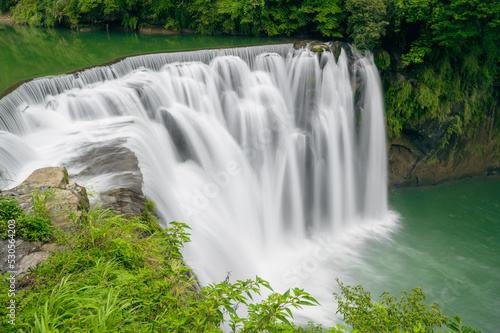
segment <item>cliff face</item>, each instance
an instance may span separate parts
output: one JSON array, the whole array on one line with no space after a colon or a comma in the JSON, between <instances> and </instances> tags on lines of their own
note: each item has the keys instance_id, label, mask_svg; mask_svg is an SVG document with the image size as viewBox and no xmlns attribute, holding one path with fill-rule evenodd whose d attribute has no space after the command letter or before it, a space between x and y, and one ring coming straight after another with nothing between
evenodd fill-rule
<instances>
[{"instance_id":1,"label":"cliff face","mask_svg":"<svg viewBox=\"0 0 500 333\"><path fill-rule=\"evenodd\" d=\"M500 175L500 123L497 115L494 111L480 126L470 126L460 133L455 133L451 135L447 145L442 146L443 142L443 135L436 126L428 125L419 125L414 128L403 130L400 137L388 142L389 178L389 188L412 186L421 186L438 185L446 182L468 178L495 175Z\"/></svg>"}]
</instances>

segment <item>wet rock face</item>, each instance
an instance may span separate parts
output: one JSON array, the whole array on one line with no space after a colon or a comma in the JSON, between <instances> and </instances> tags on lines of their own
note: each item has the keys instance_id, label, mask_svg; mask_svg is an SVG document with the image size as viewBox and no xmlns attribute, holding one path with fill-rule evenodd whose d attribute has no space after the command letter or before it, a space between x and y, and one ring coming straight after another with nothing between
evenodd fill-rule
<instances>
[{"instance_id":1,"label":"wet rock face","mask_svg":"<svg viewBox=\"0 0 500 333\"><path fill-rule=\"evenodd\" d=\"M324 52L332 52L334 55L337 62L341 51L341 45L340 41L337 41L326 43L314 40L305 40L303 41L297 42L293 44L294 49L308 48L310 51L319 53Z\"/></svg>"},{"instance_id":2,"label":"wet rock face","mask_svg":"<svg viewBox=\"0 0 500 333\"><path fill-rule=\"evenodd\" d=\"M330 51L330 47L327 44L319 42L311 42L309 45L309 49L313 52L322 53L320 52Z\"/></svg>"},{"instance_id":3,"label":"wet rock face","mask_svg":"<svg viewBox=\"0 0 500 333\"><path fill-rule=\"evenodd\" d=\"M75 174L70 176L86 181L96 177L105 176L108 184L99 190L95 202L101 209L108 209L117 214L123 214L140 216L144 209L146 199L142 191L143 179L142 174L139 168L139 162L136 156L131 150L124 146L125 140L112 140L101 143L95 144L88 147L76 158L68 163L68 167L79 171Z\"/></svg>"},{"instance_id":4,"label":"wet rock face","mask_svg":"<svg viewBox=\"0 0 500 333\"><path fill-rule=\"evenodd\" d=\"M106 175L111 177L108 183L112 186L103 190L103 192L118 188L127 188L137 192L142 193L142 185L143 181L137 158L131 150L123 146L126 140L118 139L90 145L83 147L81 152L78 156L67 163L66 166L74 172L70 176L71 179L79 179L83 181L94 179L99 176Z\"/></svg>"},{"instance_id":5,"label":"wet rock face","mask_svg":"<svg viewBox=\"0 0 500 333\"><path fill-rule=\"evenodd\" d=\"M435 142L439 136L429 130L429 136L422 135L423 131L412 130L403 132L400 138L394 140L388 144L389 173L389 187L393 188L411 186L431 186L462 179L495 175L500 175L500 138L497 133L498 124L495 123L495 117L493 117L481 126L476 128L470 128L461 134L451 137L448 144L445 148L439 149L440 142Z\"/></svg>"},{"instance_id":6,"label":"wet rock face","mask_svg":"<svg viewBox=\"0 0 500 333\"><path fill-rule=\"evenodd\" d=\"M139 216L143 213L146 202L146 199L142 192L137 192L133 190L125 188L121 188L109 191L100 194L100 198L101 206L112 211L117 214L121 214Z\"/></svg>"}]
</instances>

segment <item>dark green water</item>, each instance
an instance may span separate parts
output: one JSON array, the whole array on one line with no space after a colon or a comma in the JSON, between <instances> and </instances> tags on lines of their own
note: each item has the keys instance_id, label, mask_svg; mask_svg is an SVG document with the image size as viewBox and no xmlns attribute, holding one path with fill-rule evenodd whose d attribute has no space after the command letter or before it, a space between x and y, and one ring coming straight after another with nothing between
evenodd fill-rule
<instances>
[{"instance_id":1,"label":"dark green water","mask_svg":"<svg viewBox=\"0 0 500 333\"><path fill-rule=\"evenodd\" d=\"M111 32L95 32L79 33L66 29L44 29L22 26L10 26L0 25L0 94L9 86L20 81L37 77L67 73L83 68L106 63L121 57L136 54L169 51L190 50L208 48L215 48L285 42L290 40L275 38L216 36L183 35L161 36L144 35L137 33Z\"/></svg>"},{"instance_id":2,"label":"dark green water","mask_svg":"<svg viewBox=\"0 0 500 333\"><path fill-rule=\"evenodd\" d=\"M431 303L437 301L448 315L463 315L465 323L487 332L498 332L500 325L500 178L477 179L433 188L398 190L390 193L390 207L401 215L401 227L390 241L370 244L365 249L363 257L352 270L351 274L356 278L356 283L361 283L375 295L380 295L385 289L397 295L402 290L408 290L421 285L428 296L427 301Z\"/></svg>"}]
</instances>

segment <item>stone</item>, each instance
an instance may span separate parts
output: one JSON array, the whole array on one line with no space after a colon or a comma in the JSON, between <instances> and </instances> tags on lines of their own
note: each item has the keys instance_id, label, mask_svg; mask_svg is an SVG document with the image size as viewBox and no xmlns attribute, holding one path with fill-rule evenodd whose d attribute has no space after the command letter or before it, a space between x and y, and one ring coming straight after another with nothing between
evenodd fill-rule
<instances>
[{"instance_id":1,"label":"stone","mask_svg":"<svg viewBox=\"0 0 500 333\"><path fill-rule=\"evenodd\" d=\"M95 143L84 148L79 156L68 162L68 166L74 169L80 169L78 175L71 175L85 181L101 175L108 177L108 183L113 185L101 190L94 203L103 209L108 209L117 214L140 216L144 210L146 199L142 191L143 178L139 166L139 162L134 152L124 146L125 140L118 139Z\"/></svg>"},{"instance_id":2,"label":"stone","mask_svg":"<svg viewBox=\"0 0 500 333\"><path fill-rule=\"evenodd\" d=\"M50 256L51 252L45 251L38 251L40 252L35 252L24 256L18 266L17 272L18 276L23 276L28 272L30 268L33 268L38 266L45 260Z\"/></svg>"},{"instance_id":3,"label":"stone","mask_svg":"<svg viewBox=\"0 0 500 333\"><path fill-rule=\"evenodd\" d=\"M68 175L67 171L65 167L47 167L45 168L37 169L20 185L25 186L34 187L36 188L44 186L57 187L62 187L68 184Z\"/></svg>"},{"instance_id":4,"label":"stone","mask_svg":"<svg viewBox=\"0 0 500 333\"><path fill-rule=\"evenodd\" d=\"M299 50L299 49L307 47L307 45L312 41L308 40L304 40L302 41L296 42L293 44L293 48L297 50Z\"/></svg>"},{"instance_id":5,"label":"stone","mask_svg":"<svg viewBox=\"0 0 500 333\"><path fill-rule=\"evenodd\" d=\"M494 128L498 125L498 120L493 117L489 121L478 127L473 127L466 129L459 135L455 134L450 137L446 146L440 149L441 143L446 126L441 127L435 126L413 126L412 130L403 130L400 137L391 141L388 148L389 170L389 187L424 186L431 186L468 178L497 175L500 170L500 138L496 136ZM470 132L465 136L464 132Z\"/></svg>"},{"instance_id":6,"label":"stone","mask_svg":"<svg viewBox=\"0 0 500 333\"><path fill-rule=\"evenodd\" d=\"M100 198L101 207L105 209L109 209L113 212L117 214L123 214L128 215L139 216L143 213L146 202L146 198L141 192L137 192L133 190L125 188L121 188L101 193Z\"/></svg>"},{"instance_id":7,"label":"stone","mask_svg":"<svg viewBox=\"0 0 500 333\"><path fill-rule=\"evenodd\" d=\"M319 42L314 41L309 44L309 48L312 52L316 52L321 53L321 52L330 51L330 47L326 44L325 43Z\"/></svg>"},{"instance_id":8,"label":"stone","mask_svg":"<svg viewBox=\"0 0 500 333\"><path fill-rule=\"evenodd\" d=\"M335 58L335 60L337 63L339 58L342 48L341 50L341 46L340 41L334 41L330 47L330 48Z\"/></svg>"},{"instance_id":9,"label":"stone","mask_svg":"<svg viewBox=\"0 0 500 333\"><path fill-rule=\"evenodd\" d=\"M68 174L66 168L62 167L49 167L36 170L20 185L12 189L0 193L0 197L8 196L13 197L19 202L21 207L28 213L33 209L33 198L36 194L42 200L46 200L45 205L53 225L64 230L69 230L73 222L77 221L89 207L89 202L85 188L75 183L68 184ZM23 275L32 267L36 267L53 252L62 249L54 244L44 244L41 242L32 242L21 239L16 239L15 256L15 261L18 271L18 275ZM8 251L9 239L0 240L0 273L4 273L11 270L8 264Z\"/></svg>"},{"instance_id":10,"label":"stone","mask_svg":"<svg viewBox=\"0 0 500 333\"><path fill-rule=\"evenodd\" d=\"M33 198L35 194L42 200L46 200L46 207L49 213L54 226L67 230L72 223L80 218L83 212L89 210L89 203L87 193L85 188L75 183L68 184L68 174L65 167L49 167L36 170L19 186L7 191L0 193L0 196L13 196L18 201L20 205L26 212L30 212L33 208Z\"/></svg>"},{"instance_id":11,"label":"stone","mask_svg":"<svg viewBox=\"0 0 500 333\"><path fill-rule=\"evenodd\" d=\"M133 152L128 148L124 147L125 141L120 139L96 143L82 148L81 154L73 159L67 162L68 167L75 170L79 170L77 174L72 174L71 177L79 179L83 181L87 181L101 175L112 175L112 179L108 182L114 187L103 189L103 191L107 191L118 188L127 188L142 194L142 187L143 181L142 174L139 168L139 163L137 158Z\"/></svg>"}]
</instances>

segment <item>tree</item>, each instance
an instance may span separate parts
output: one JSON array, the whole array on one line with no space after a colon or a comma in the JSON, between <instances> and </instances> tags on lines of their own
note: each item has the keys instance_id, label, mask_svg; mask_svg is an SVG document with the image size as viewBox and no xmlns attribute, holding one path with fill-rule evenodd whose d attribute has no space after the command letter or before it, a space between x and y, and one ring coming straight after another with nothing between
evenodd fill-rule
<instances>
[{"instance_id":1,"label":"tree","mask_svg":"<svg viewBox=\"0 0 500 333\"><path fill-rule=\"evenodd\" d=\"M383 0L346 0L346 8L349 14L348 21L347 30L353 40L355 46L359 49L372 49L378 46L380 38L385 35L385 28L388 23L385 19L386 13L386 6Z\"/></svg>"}]
</instances>

